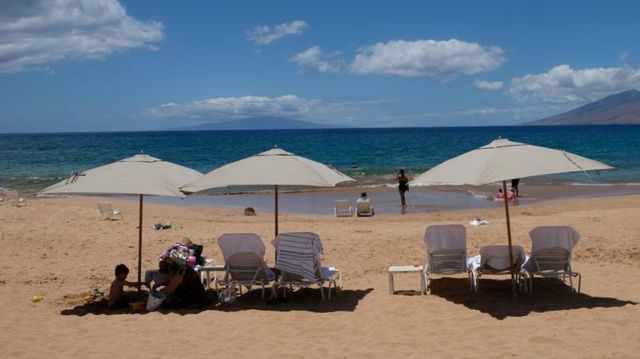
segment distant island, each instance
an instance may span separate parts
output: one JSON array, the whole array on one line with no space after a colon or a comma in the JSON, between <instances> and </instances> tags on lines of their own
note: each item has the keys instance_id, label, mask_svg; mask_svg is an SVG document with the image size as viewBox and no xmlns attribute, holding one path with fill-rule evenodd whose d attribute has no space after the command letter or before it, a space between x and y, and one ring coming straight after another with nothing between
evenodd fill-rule
<instances>
[{"instance_id":1,"label":"distant island","mask_svg":"<svg viewBox=\"0 0 640 359\"><path fill-rule=\"evenodd\" d=\"M540 120L524 123L524 125L632 125L636 125L640 124L640 91L633 89L611 95L602 99L560 114Z\"/></svg>"},{"instance_id":2,"label":"distant island","mask_svg":"<svg viewBox=\"0 0 640 359\"><path fill-rule=\"evenodd\" d=\"M259 130L282 129L318 129L341 128L341 127L310 122L278 117L263 116L261 117L254 117L241 119L232 121L220 122L210 122L195 126L177 128L171 129L178 131L196 131L219 130Z\"/></svg>"}]
</instances>

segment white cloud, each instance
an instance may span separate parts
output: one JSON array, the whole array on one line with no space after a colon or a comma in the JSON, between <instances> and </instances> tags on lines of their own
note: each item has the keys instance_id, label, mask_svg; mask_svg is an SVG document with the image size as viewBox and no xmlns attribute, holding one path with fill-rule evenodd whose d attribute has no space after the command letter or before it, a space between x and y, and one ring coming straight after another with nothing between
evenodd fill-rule
<instances>
[{"instance_id":1,"label":"white cloud","mask_svg":"<svg viewBox=\"0 0 640 359\"><path fill-rule=\"evenodd\" d=\"M476 43L467 42L454 39L444 41L430 40L421 40L413 41L397 40L384 43L378 43L360 50L350 65L350 72L363 75L372 74L394 75L404 77L417 77L449 79L462 74L473 74L490 71L497 68L505 61L502 48L496 46L484 47Z\"/></svg>"},{"instance_id":2,"label":"white cloud","mask_svg":"<svg viewBox=\"0 0 640 359\"><path fill-rule=\"evenodd\" d=\"M492 91L500 90L503 86L503 82L501 81L494 81L494 82L479 80L477 80L473 82L473 86L479 89L488 90L494 90Z\"/></svg>"},{"instance_id":3,"label":"white cloud","mask_svg":"<svg viewBox=\"0 0 640 359\"><path fill-rule=\"evenodd\" d=\"M304 98L293 95L286 95L277 97L257 96L219 97L179 103L168 102L145 111L147 116L158 118L181 120L195 122L220 122L251 117L270 116L285 117L321 123L350 125L359 124L369 124L371 118L385 109L396 100L383 98L378 99L346 98L332 98L328 99Z\"/></svg>"},{"instance_id":4,"label":"white cloud","mask_svg":"<svg viewBox=\"0 0 640 359\"><path fill-rule=\"evenodd\" d=\"M177 104L172 102L163 104L156 108L148 110L149 114L164 117L209 120L207 121L226 120L255 116L296 116L304 114L316 108L319 103L319 100L301 98L294 95L285 95L277 97L253 96L231 97L220 97L182 103Z\"/></svg>"},{"instance_id":5,"label":"white cloud","mask_svg":"<svg viewBox=\"0 0 640 359\"><path fill-rule=\"evenodd\" d=\"M259 45L266 45L282 38L288 35L301 35L308 26L306 22L301 20L296 20L289 23L283 23L275 26L273 29L266 25L259 25L246 33L249 40Z\"/></svg>"},{"instance_id":6,"label":"white cloud","mask_svg":"<svg viewBox=\"0 0 640 359\"><path fill-rule=\"evenodd\" d=\"M116 0L37 0L33 1L11 0L2 0L0 15L0 72L12 72L45 67L50 64L73 59L101 59L112 53L140 47L155 48L151 43L161 40L163 36L163 25L155 20L141 21L128 15L124 7Z\"/></svg>"},{"instance_id":7,"label":"white cloud","mask_svg":"<svg viewBox=\"0 0 640 359\"><path fill-rule=\"evenodd\" d=\"M624 67L572 69L569 65L564 64L555 67L544 73L538 74L529 74L522 77L512 79L509 93L520 100L538 100L557 103L570 102L581 102L597 100L612 93L640 87L640 69L623 66Z\"/></svg>"},{"instance_id":8,"label":"white cloud","mask_svg":"<svg viewBox=\"0 0 640 359\"><path fill-rule=\"evenodd\" d=\"M339 58L339 54L328 55L324 54L318 46L314 46L294 56L291 60L297 63L301 69L309 70L313 70L321 73L338 72L344 67L344 61Z\"/></svg>"}]
</instances>

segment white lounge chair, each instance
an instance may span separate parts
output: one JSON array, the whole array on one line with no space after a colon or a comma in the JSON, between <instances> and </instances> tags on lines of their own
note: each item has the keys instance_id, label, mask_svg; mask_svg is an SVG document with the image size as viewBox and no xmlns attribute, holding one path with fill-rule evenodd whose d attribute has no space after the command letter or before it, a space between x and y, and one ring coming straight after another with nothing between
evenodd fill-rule
<instances>
[{"instance_id":1,"label":"white lounge chair","mask_svg":"<svg viewBox=\"0 0 640 359\"><path fill-rule=\"evenodd\" d=\"M348 200L336 200L335 206L334 209L334 215L337 217L350 217L353 215L352 210L352 208Z\"/></svg>"},{"instance_id":2,"label":"white lounge chair","mask_svg":"<svg viewBox=\"0 0 640 359\"><path fill-rule=\"evenodd\" d=\"M121 211L118 209L114 209L111 204L112 203L104 202L98 202L97 205L99 209L100 214L103 220L119 220L123 219Z\"/></svg>"},{"instance_id":3,"label":"white lounge chair","mask_svg":"<svg viewBox=\"0 0 640 359\"><path fill-rule=\"evenodd\" d=\"M373 207L369 201L358 201L356 204L356 212L358 217L370 217L374 215L374 211Z\"/></svg>"},{"instance_id":4,"label":"white lounge chair","mask_svg":"<svg viewBox=\"0 0 640 359\"><path fill-rule=\"evenodd\" d=\"M478 256L473 257L468 260L468 268L471 272L472 276L473 288L477 294L479 291L480 278L483 274L490 275L511 275L509 249L508 245L489 245L481 248ZM524 250L521 246L514 245L512 248L514 262L513 267L515 273L514 278L513 286L519 288L520 281L521 277L520 273L522 264L526 261L526 256Z\"/></svg>"},{"instance_id":5,"label":"white lounge chair","mask_svg":"<svg viewBox=\"0 0 640 359\"><path fill-rule=\"evenodd\" d=\"M251 233L228 233L220 236L218 240L218 244L222 251L225 262L226 272L225 276L220 284L224 286L227 291L231 291L234 296L236 288L241 292L241 287L244 286L250 290L253 285L260 286L262 291L261 295L264 300L266 286L275 280L275 274L272 270L268 268L264 260L265 250L264 243L258 235ZM271 284L272 297L276 296L275 288Z\"/></svg>"},{"instance_id":6,"label":"white lounge chair","mask_svg":"<svg viewBox=\"0 0 640 359\"><path fill-rule=\"evenodd\" d=\"M321 297L324 301L324 283L328 282L328 299L331 300L331 286L338 292L342 287L342 281L340 269L333 267L322 267L320 257L323 252L321 240L317 234L308 232L296 232L294 233L280 233L272 243L276 249L277 256L276 267L280 271L280 275L277 285L284 288L284 297L286 297L286 287L293 291L293 287L303 288L313 285L317 285L320 289Z\"/></svg>"},{"instance_id":7,"label":"white lounge chair","mask_svg":"<svg viewBox=\"0 0 640 359\"><path fill-rule=\"evenodd\" d=\"M523 266L528 278L529 285L528 289L531 294L533 290L533 280L534 276L539 276L545 278L552 278L561 279L565 284L567 277L572 290L575 290L573 284L573 278L578 278L578 287L577 291L579 294L581 287L581 274L572 270L572 257L573 249L580 239L579 233L571 227L567 226L539 226L529 232L532 243L532 248L530 257Z\"/></svg>"},{"instance_id":8,"label":"white lounge chair","mask_svg":"<svg viewBox=\"0 0 640 359\"><path fill-rule=\"evenodd\" d=\"M27 204L26 199L25 199L19 195L20 194L16 191L7 191L5 194L4 204L2 205L9 205L19 207L26 206Z\"/></svg>"},{"instance_id":9,"label":"white lounge chair","mask_svg":"<svg viewBox=\"0 0 640 359\"><path fill-rule=\"evenodd\" d=\"M457 224L455 225L433 225L426 228L424 239L427 250L427 256L423 274L425 278L426 288L426 293L430 293L430 289L431 281L434 275L449 275L467 273L471 289L473 288L472 273L467 269L466 256L466 228L462 225Z\"/></svg>"}]
</instances>

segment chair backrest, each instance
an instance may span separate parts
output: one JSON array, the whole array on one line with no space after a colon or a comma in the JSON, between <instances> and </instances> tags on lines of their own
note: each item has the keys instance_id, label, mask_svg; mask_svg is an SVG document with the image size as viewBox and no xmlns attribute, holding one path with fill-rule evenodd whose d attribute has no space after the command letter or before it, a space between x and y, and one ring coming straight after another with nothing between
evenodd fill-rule
<instances>
[{"instance_id":1,"label":"chair backrest","mask_svg":"<svg viewBox=\"0 0 640 359\"><path fill-rule=\"evenodd\" d=\"M466 271L466 228L462 225L457 224L455 225L433 225L426 228L424 239L427 249L427 270L433 273L444 274L449 274L460 273Z\"/></svg>"},{"instance_id":2,"label":"chair backrest","mask_svg":"<svg viewBox=\"0 0 640 359\"><path fill-rule=\"evenodd\" d=\"M323 252L322 244L318 235L314 233L306 232L295 232L291 233L280 233L272 243L276 247L277 255L276 268L282 272L283 278L286 280L288 276L292 278L299 276L308 280L315 280L321 278L321 265L320 256Z\"/></svg>"},{"instance_id":3,"label":"chair backrest","mask_svg":"<svg viewBox=\"0 0 640 359\"><path fill-rule=\"evenodd\" d=\"M565 248L557 247L552 248L548 248L537 251L535 255L532 255L531 259L534 266L532 269L537 272L552 271L564 271L570 269L570 261L571 255L570 251Z\"/></svg>"},{"instance_id":4,"label":"chair backrest","mask_svg":"<svg viewBox=\"0 0 640 359\"><path fill-rule=\"evenodd\" d=\"M255 253L260 258L264 258L265 252L265 247L263 242L257 234L251 233L225 233L220 236L217 242L222 251L225 262L233 255L237 253L244 253L242 252Z\"/></svg>"},{"instance_id":5,"label":"chair backrest","mask_svg":"<svg viewBox=\"0 0 640 359\"><path fill-rule=\"evenodd\" d=\"M578 243L580 240L580 235L576 230L569 226L539 226L529 232L532 243L531 255L535 255L538 251L550 248L563 248L572 253L573 249Z\"/></svg>"},{"instance_id":6,"label":"chair backrest","mask_svg":"<svg viewBox=\"0 0 640 359\"><path fill-rule=\"evenodd\" d=\"M486 268L500 271L503 270L508 270L510 266L509 245L489 245L481 248L479 252L481 257L480 268ZM518 268L525 262L526 256L523 247L515 245L512 248L514 262L514 266Z\"/></svg>"},{"instance_id":7,"label":"chair backrest","mask_svg":"<svg viewBox=\"0 0 640 359\"><path fill-rule=\"evenodd\" d=\"M531 260L526 269L532 271L564 271L570 269L573 249L580 240L580 235L576 230L568 226L538 226L529 232L532 243Z\"/></svg>"},{"instance_id":8,"label":"chair backrest","mask_svg":"<svg viewBox=\"0 0 640 359\"><path fill-rule=\"evenodd\" d=\"M24 199L20 197L19 193L16 191L7 191L6 193L6 197L8 202L13 205L20 205L24 204Z\"/></svg>"},{"instance_id":9,"label":"chair backrest","mask_svg":"<svg viewBox=\"0 0 640 359\"><path fill-rule=\"evenodd\" d=\"M267 274L263 258L252 252L238 252L231 255L225 262L228 277L235 281L252 282L258 280L267 280L269 279Z\"/></svg>"},{"instance_id":10,"label":"chair backrest","mask_svg":"<svg viewBox=\"0 0 640 359\"><path fill-rule=\"evenodd\" d=\"M351 206L349 201L344 199L340 200L336 200L335 205L335 212L336 216L351 216Z\"/></svg>"},{"instance_id":11,"label":"chair backrest","mask_svg":"<svg viewBox=\"0 0 640 359\"><path fill-rule=\"evenodd\" d=\"M104 217L109 217L109 218L113 216L113 209L111 203L105 202L98 202L97 205L101 213Z\"/></svg>"},{"instance_id":12,"label":"chair backrest","mask_svg":"<svg viewBox=\"0 0 640 359\"><path fill-rule=\"evenodd\" d=\"M372 207L370 202L368 201L359 201L361 202L357 202L357 213L361 215L371 215L372 213Z\"/></svg>"}]
</instances>

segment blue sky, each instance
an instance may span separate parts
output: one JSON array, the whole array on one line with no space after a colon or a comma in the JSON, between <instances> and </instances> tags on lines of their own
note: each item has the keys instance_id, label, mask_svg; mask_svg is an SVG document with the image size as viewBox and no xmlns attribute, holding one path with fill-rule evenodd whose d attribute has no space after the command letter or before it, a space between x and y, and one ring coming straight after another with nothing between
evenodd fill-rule
<instances>
[{"instance_id":1,"label":"blue sky","mask_svg":"<svg viewBox=\"0 0 640 359\"><path fill-rule=\"evenodd\" d=\"M406 1L400 2L346 1L154 1L80 0L34 1L1 0L0 11L0 132L153 130L266 115L353 126L442 126L515 124L548 116L629 88L640 88L639 60L640 4L633 1L600 2L594 1Z\"/></svg>"}]
</instances>

